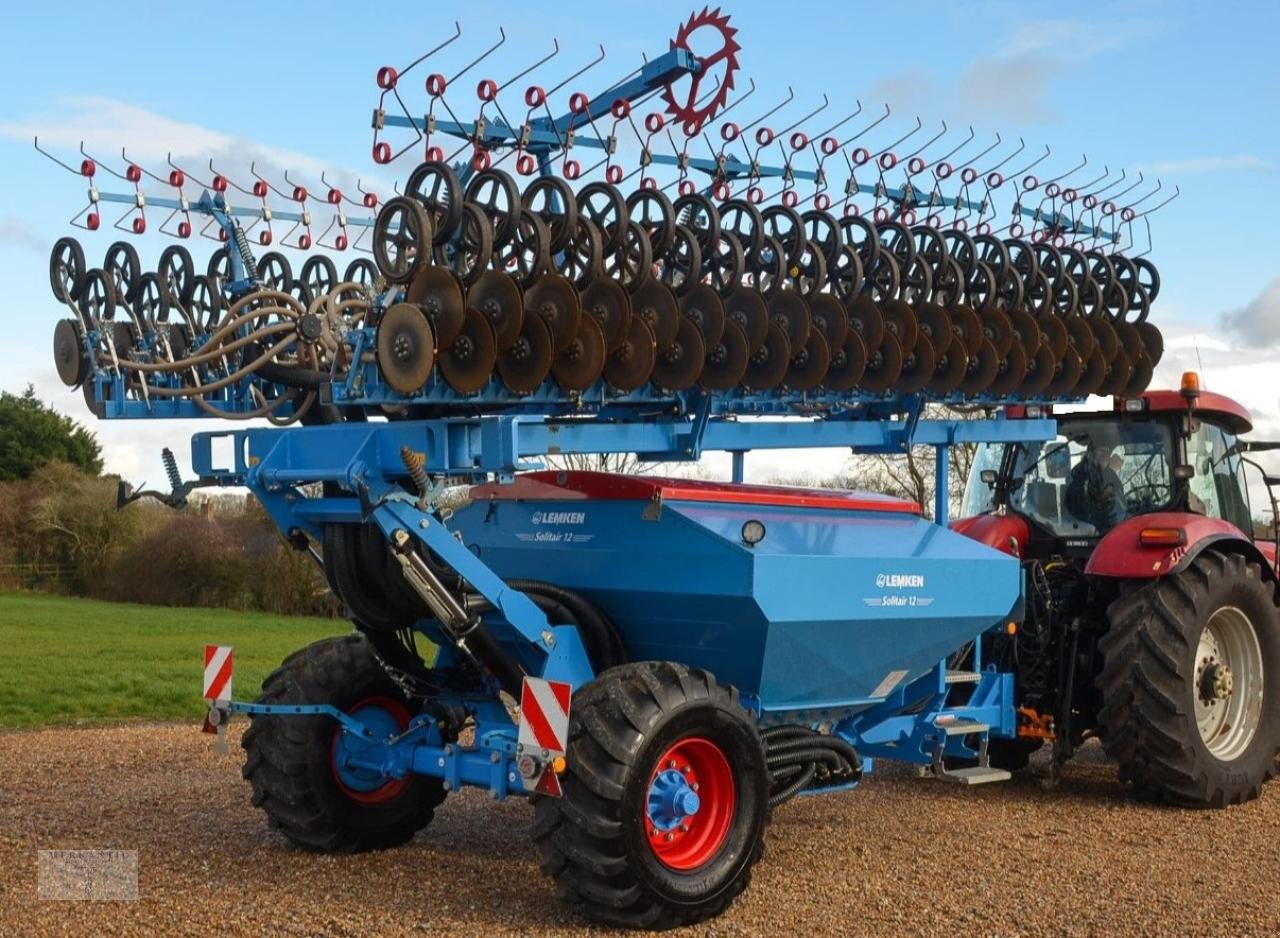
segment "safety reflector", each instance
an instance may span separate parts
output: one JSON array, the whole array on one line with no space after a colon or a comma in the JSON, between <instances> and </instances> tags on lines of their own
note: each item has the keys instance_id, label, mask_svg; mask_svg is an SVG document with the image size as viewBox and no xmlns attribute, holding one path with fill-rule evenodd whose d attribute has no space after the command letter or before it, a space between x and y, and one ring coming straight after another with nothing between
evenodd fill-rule
<instances>
[{"instance_id":1,"label":"safety reflector","mask_svg":"<svg viewBox=\"0 0 1280 938\"><path fill-rule=\"evenodd\" d=\"M233 646L206 645L204 652L203 698L209 701L230 700L232 695L233 657Z\"/></svg>"}]
</instances>

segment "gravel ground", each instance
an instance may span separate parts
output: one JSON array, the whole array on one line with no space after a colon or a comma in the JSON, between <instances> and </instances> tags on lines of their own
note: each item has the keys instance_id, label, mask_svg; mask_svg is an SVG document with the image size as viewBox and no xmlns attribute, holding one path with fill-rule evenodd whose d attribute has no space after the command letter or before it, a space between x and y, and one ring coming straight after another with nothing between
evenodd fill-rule
<instances>
[{"instance_id":1,"label":"gravel ground","mask_svg":"<svg viewBox=\"0 0 1280 938\"><path fill-rule=\"evenodd\" d=\"M538 872L528 834L532 814L518 797L500 805L473 791L449 799L432 825L405 848L352 858L300 853L267 829L240 777L239 723L232 728L232 756L218 756L194 726L153 725L0 734L0 934L273 934L344 935L422 932L468 935L589 932L555 902L550 884ZM1270 787L1259 802L1218 812L1193 812L1139 805L1123 800L1114 771L1093 748L1071 765L1059 790L1047 792L1034 776L972 789L912 777L896 767L884 767L855 792L796 801L778 811L751 889L726 915L693 934L1065 933L1270 934L1280 933L1280 782ZM53 902L36 900L36 850L41 849L119 848L139 851L139 900L134 902Z\"/></svg>"}]
</instances>

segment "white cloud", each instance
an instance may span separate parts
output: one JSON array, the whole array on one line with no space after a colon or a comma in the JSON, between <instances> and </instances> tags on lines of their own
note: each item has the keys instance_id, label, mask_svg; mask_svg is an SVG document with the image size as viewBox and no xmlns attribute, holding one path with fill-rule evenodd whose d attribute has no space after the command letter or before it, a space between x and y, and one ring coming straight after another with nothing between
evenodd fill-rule
<instances>
[{"instance_id":1,"label":"white cloud","mask_svg":"<svg viewBox=\"0 0 1280 938\"><path fill-rule=\"evenodd\" d=\"M42 147L63 155L73 166L79 163L78 149L83 141L85 151L112 168L122 168L121 151L162 177L167 173L166 158L172 155L174 162L199 178L208 180L210 158L216 168L244 186L251 182L250 164L279 187L284 189L283 172L289 170L320 194L320 174L323 170L330 182L352 192L358 175L379 192L391 192L390 181L334 166L310 154L249 139L204 126L177 120L140 106L104 97L80 96L58 99L48 111L24 119L0 123L0 136L26 141L38 136Z\"/></svg>"},{"instance_id":2,"label":"white cloud","mask_svg":"<svg viewBox=\"0 0 1280 938\"><path fill-rule=\"evenodd\" d=\"M1269 283L1259 295L1239 310L1225 312L1222 316L1222 327L1237 336L1248 349L1261 349L1274 348L1280 340L1280 277Z\"/></svg>"},{"instance_id":3,"label":"white cloud","mask_svg":"<svg viewBox=\"0 0 1280 938\"><path fill-rule=\"evenodd\" d=\"M48 250L48 246L32 225L23 220L9 216L0 216L0 244L11 245L43 254Z\"/></svg>"},{"instance_id":4,"label":"white cloud","mask_svg":"<svg viewBox=\"0 0 1280 938\"><path fill-rule=\"evenodd\" d=\"M1181 175L1220 171L1255 170L1270 170L1275 168L1275 163L1253 154L1243 153L1233 156L1210 156L1158 162L1139 167L1144 172L1159 175Z\"/></svg>"}]
</instances>

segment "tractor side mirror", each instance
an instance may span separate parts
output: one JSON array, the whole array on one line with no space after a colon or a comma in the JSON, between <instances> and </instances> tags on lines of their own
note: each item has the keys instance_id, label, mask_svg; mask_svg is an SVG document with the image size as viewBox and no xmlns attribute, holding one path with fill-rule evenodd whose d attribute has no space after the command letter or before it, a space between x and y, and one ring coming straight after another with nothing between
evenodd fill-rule
<instances>
[{"instance_id":1,"label":"tractor side mirror","mask_svg":"<svg viewBox=\"0 0 1280 938\"><path fill-rule=\"evenodd\" d=\"M1184 481L1188 481L1195 477L1195 470L1194 466L1186 464L1180 464L1173 467L1172 472L1172 477L1177 480Z\"/></svg>"},{"instance_id":2,"label":"tractor side mirror","mask_svg":"<svg viewBox=\"0 0 1280 938\"><path fill-rule=\"evenodd\" d=\"M980 472L980 481L989 487L994 487L998 477L996 470L987 469Z\"/></svg>"},{"instance_id":3,"label":"tractor side mirror","mask_svg":"<svg viewBox=\"0 0 1280 938\"><path fill-rule=\"evenodd\" d=\"M1046 459L1046 475L1052 479L1064 479L1070 474L1070 454L1069 447L1065 444L1057 447L1050 452Z\"/></svg>"}]
</instances>

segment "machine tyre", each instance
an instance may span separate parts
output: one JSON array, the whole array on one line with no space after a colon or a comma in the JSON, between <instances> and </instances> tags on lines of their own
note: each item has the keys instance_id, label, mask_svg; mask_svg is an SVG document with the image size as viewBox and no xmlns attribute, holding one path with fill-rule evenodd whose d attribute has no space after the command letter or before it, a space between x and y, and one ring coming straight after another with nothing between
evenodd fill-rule
<instances>
[{"instance_id":1,"label":"machine tyre","mask_svg":"<svg viewBox=\"0 0 1280 938\"><path fill-rule=\"evenodd\" d=\"M770 817L768 780L763 747L752 716L741 706L736 689L718 684L708 672L669 662L637 662L609 669L576 693L570 719L567 770L560 778L563 798L537 797L534 833L544 872L555 879L559 896L596 921L616 926L664 928L697 923L722 913L749 884L752 868L763 854L763 836ZM675 844L656 836L651 807L661 768L677 762L672 754L688 752L689 759L678 767L684 778L700 781L701 806L684 821L689 829L674 830Z\"/></svg>"},{"instance_id":2,"label":"machine tyre","mask_svg":"<svg viewBox=\"0 0 1280 938\"><path fill-rule=\"evenodd\" d=\"M1263 581L1260 568L1240 555L1205 550L1182 572L1161 578L1114 601L1109 608L1110 629L1099 644L1105 661L1097 682L1101 694L1100 733L1109 756L1118 762L1121 780L1138 796L1193 807L1220 807L1257 798L1264 783L1277 774L1276 756L1280 751L1280 615L1277 611L1274 585ZM1226 723L1206 740L1198 719L1205 716L1205 687L1216 656L1206 655L1202 638L1216 630L1221 646L1248 649L1244 654L1223 652L1223 663L1231 662L1234 685L1225 698L1218 698L1212 706L1235 707L1234 696L1251 694L1261 698L1243 708L1234 725L1247 727L1243 739Z\"/></svg>"},{"instance_id":3,"label":"machine tyre","mask_svg":"<svg viewBox=\"0 0 1280 938\"><path fill-rule=\"evenodd\" d=\"M347 853L402 845L429 823L446 794L442 779L419 775L393 780L371 791L354 792L342 785L332 760L337 724L328 716L283 716L254 715L241 743L248 756L242 774L252 785L252 803L266 813L271 825L300 847L314 851ZM411 705L377 660L371 643L361 634L322 639L292 654L264 680L259 703L327 703L349 712L371 703L406 714L412 713Z\"/></svg>"}]
</instances>

